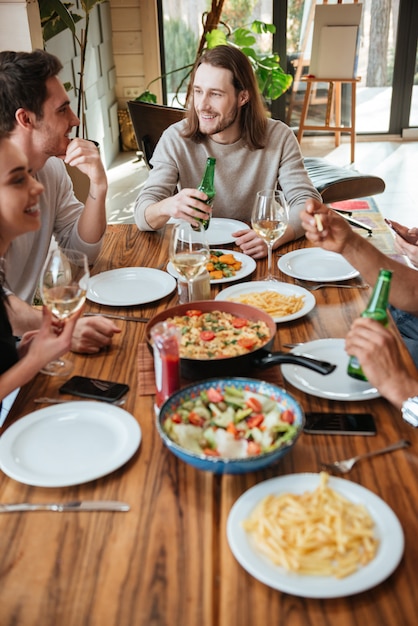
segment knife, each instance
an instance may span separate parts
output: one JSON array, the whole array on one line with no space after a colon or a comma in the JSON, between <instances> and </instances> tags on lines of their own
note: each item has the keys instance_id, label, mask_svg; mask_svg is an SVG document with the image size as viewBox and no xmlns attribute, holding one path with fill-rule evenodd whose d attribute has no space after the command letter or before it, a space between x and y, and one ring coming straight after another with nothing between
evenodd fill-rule
<instances>
[{"instance_id":1,"label":"knife","mask_svg":"<svg viewBox=\"0 0 418 626\"><path fill-rule=\"evenodd\" d=\"M124 320L125 321L142 322L147 323L150 319L151 318L129 316L114 314L98 313L88 312L83 314L84 318L86 316L102 316L107 318Z\"/></svg>"},{"instance_id":2,"label":"knife","mask_svg":"<svg viewBox=\"0 0 418 626\"><path fill-rule=\"evenodd\" d=\"M63 512L72 511L76 512L81 511L129 511L130 507L127 503L115 501L69 501L71 502L57 503L16 503L0 504L0 513L34 511L48 511Z\"/></svg>"}]
</instances>

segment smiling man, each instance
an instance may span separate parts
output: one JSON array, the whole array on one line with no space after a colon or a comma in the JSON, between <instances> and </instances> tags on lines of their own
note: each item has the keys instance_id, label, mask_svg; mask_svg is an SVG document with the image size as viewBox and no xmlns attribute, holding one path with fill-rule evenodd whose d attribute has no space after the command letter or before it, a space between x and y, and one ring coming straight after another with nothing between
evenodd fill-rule
<instances>
[{"instance_id":1,"label":"smiling man","mask_svg":"<svg viewBox=\"0 0 418 626\"><path fill-rule=\"evenodd\" d=\"M82 139L70 139L71 131L81 122L71 109L67 93L58 77L62 65L58 58L42 50L31 52L0 51L0 131L9 133L11 140L26 154L31 172L44 187L44 193L40 196L41 228L17 238L10 244L5 257L7 265L7 293L9 297L9 317L15 336L39 328L42 320L41 312L31 306L39 281L39 277L53 237L61 248L70 248L85 252L91 264L99 253L106 226L105 202L107 190L107 178L97 147L90 141ZM72 349L79 352L94 353L110 343L114 333L120 330L109 320L102 317L78 319L73 336ZM89 194L84 206L74 195L72 184L64 163L70 164L88 176L90 181Z\"/></svg>"},{"instance_id":2,"label":"smiling man","mask_svg":"<svg viewBox=\"0 0 418 626\"><path fill-rule=\"evenodd\" d=\"M257 191L264 189L282 189L290 206L290 222L285 234L279 241L278 246L303 235L299 214L307 199L312 198L322 201L306 172L299 146L292 131L282 122L268 118L250 62L239 49L225 45L205 51L197 62L191 77L186 119L171 126L163 134L150 161L153 167L135 205L135 220L140 230L156 230L164 226L170 218L185 219L193 224L202 212L209 213L210 209L204 202L206 195L197 189L208 157L216 158L214 217L232 218L249 222ZM247 229L233 233L237 244L243 252L255 258L263 258L267 252L266 244L253 230Z\"/></svg>"}]
</instances>

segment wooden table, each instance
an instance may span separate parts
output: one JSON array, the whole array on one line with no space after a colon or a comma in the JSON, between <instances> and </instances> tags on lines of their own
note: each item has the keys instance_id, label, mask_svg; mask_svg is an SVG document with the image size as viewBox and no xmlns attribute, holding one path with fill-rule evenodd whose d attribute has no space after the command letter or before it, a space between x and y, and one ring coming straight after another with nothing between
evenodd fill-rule
<instances>
[{"instance_id":1,"label":"wooden table","mask_svg":"<svg viewBox=\"0 0 418 626\"><path fill-rule=\"evenodd\" d=\"M382 399L348 403L325 400L301 393L282 380L279 369L276 383L288 389L300 402L305 410L373 412L379 433L374 437L302 435L293 450L271 469L250 474L220 477L198 471L176 459L162 444L153 422L153 395L139 396L137 381L137 345L144 340L145 324L121 321L122 333L115 337L111 348L96 356L74 355L74 373L128 382L131 388L125 407L138 420L144 436L139 450L125 466L101 479L74 487L58 488L31 487L0 475L0 502L46 502L81 499L120 499L132 505L130 513L40 513L0 514L0 626L80 626L251 626L256 624L317 625L336 623L340 626L376 625L411 626L417 624L418 596L415 588L418 545L416 538L418 511L418 432L401 420L400 413ZM245 490L267 478L299 472L318 472L320 460L329 461L376 449L402 438L410 439L413 447L357 464L348 478L382 497L396 513L405 531L406 549L400 565L387 580L371 590L347 598L318 600L292 596L269 588L246 573L233 557L226 539L226 521L232 505ZM276 349L283 343L344 336L351 321L362 311L370 291L328 288L314 292L318 306L306 317L277 327ZM132 225L109 226L103 251L92 273L125 266L158 266L168 258L166 233L141 233ZM33 398L42 395L56 395L62 380L39 375L21 391L3 430L15 420L36 409ZM151 315L177 302L176 292L154 305L116 309L88 303L85 310ZM259 263L254 278L264 275L265 261ZM303 240L285 247L285 251L307 244ZM279 279L294 282L276 270Z\"/></svg>"}]
</instances>

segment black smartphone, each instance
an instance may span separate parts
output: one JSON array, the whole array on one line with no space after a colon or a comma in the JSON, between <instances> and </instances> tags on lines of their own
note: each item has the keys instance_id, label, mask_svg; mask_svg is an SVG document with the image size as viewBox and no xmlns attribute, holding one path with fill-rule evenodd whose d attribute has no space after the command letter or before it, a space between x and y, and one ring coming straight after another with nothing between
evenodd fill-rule
<instances>
[{"instance_id":1,"label":"black smartphone","mask_svg":"<svg viewBox=\"0 0 418 626\"><path fill-rule=\"evenodd\" d=\"M376 435L376 427L373 415L369 414L333 413L307 413L304 429L304 432L311 434L329 434L352 435Z\"/></svg>"},{"instance_id":2,"label":"black smartphone","mask_svg":"<svg viewBox=\"0 0 418 626\"><path fill-rule=\"evenodd\" d=\"M73 376L59 388L59 392L109 402L114 402L118 400L129 391L129 386L126 384L105 380L97 379L81 376Z\"/></svg>"}]
</instances>

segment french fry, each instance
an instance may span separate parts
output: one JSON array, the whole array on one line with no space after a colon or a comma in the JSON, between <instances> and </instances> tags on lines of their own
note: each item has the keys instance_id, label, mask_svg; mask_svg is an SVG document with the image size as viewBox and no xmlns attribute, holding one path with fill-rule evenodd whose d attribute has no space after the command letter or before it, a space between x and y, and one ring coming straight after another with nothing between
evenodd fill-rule
<instances>
[{"instance_id":1,"label":"french fry","mask_svg":"<svg viewBox=\"0 0 418 626\"><path fill-rule=\"evenodd\" d=\"M314 217L316 224L316 226L318 231L321 232L324 230L323 227L322 219L320 214L316 213L315 212Z\"/></svg>"},{"instance_id":2,"label":"french fry","mask_svg":"<svg viewBox=\"0 0 418 626\"><path fill-rule=\"evenodd\" d=\"M298 494L269 495L260 502L248 518L243 523L244 529L251 534L258 549L274 563L296 573L306 575L333 576L340 579L350 575L369 562L375 557L379 543L374 534L374 522L365 507L351 502L328 486L328 475L324 472L320 472L320 485L315 491Z\"/></svg>"},{"instance_id":3,"label":"french fry","mask_svg":"<svg viewBox=\"0 0 418 626\"><path fill-rule=\"evenodd\" d=\"M273 290L267 290L260 292L252 292L241 294L234 298L230 298L231 301L252 305L266 312L273 317L283 317L297 312L304 306L304 296L290 295L287 296Z\"/></svg>"}]
</instances>

